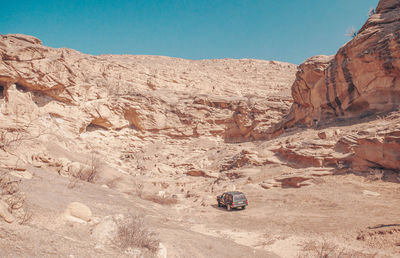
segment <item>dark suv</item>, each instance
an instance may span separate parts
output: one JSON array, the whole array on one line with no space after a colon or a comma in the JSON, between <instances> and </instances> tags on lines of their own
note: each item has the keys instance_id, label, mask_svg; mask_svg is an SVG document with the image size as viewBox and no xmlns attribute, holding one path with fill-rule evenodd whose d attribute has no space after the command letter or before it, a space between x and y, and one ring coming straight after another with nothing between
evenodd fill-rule
<instances>
[{"instance_id":1,"label":"dark suv","mask_svg":"<svg viewBox=\"0 0 400 258\"><path fill-rule=\"evenodd\" d=\"M245 193L234 191L236 192L226 192L219 196L217 196L218 207L225 206L229 212L232 208L236 208L240 207L244 210L248 204L248 201L244 194Z\"/></svg>"}]
</instances>

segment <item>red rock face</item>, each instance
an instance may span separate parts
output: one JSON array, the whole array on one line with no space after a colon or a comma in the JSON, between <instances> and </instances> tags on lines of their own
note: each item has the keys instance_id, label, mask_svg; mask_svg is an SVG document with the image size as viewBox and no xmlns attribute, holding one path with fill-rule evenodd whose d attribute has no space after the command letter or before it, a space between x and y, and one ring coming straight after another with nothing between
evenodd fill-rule
<instances>
[{"instance_id":1,"label":"red rock face","mask_svg":"<svg viewBox=\"0 0 400 258\"><path fill-rule=\"evenodd\" d=\"M391 111L399 107L400 102L400 5L398 1L384 0L379 3L375 14L371 16L355 38L342 47L334 57L318 56L309 59L299 67L296 80L291 88L294 101L291 111L284 122L285 127L290 127L296 124L305 124L309 126L316 121L325 121L340 118L357 118L376 113Z\"/></svg>"},{"instance_id":2,"label":"red rock face","mask_svg":"<svg viewBox=\"0 0 400 258\"><path fill-rule=\"evenodd\" d=\"M378 137L359 139L358 144L354 149L355 154L352 165L354 170L363 171L367 170L369 168L381 168L395 170L399 170L400 166L400 135L399 131L393 132L387 134L382 137Z\"/></svg>"},{"instance_id":3,"label":"red rock face","mask_svg":"<svg viewBox=\"0 0 400 258\"><path fill-rule=\"evenodd\" d=\"M299 126L333 125L335 121L341 120L343 125L350 125L347 121L353 124L365 117L373 117L393 111L397 112L400 105L400 2L396 0L381 0L376 9L376 13L371 16L360 30L355 38L342 47L335 56L317 56L309 59L299 66L295 81L292 87L292 94L294 102L289 113L277 127L276 133L282 133L289 128ZM365 172L374 169L400 170L400 161L399 129L396 124L398 120L395 115L383 122L378 120L369 122L366 129L380 128L378 134L366 136L362 134L354 136L350 134L343 137L333 146L327 148L325 152L309 151L309 147L299 143L293 148L285 146L277 151L282 157L298 165L311 166L319 166L312 161L317 158L321 160L320 166L345 164L353 171ZM310 140L303 140L304 144Z\"/></svg>"}]
</instances>

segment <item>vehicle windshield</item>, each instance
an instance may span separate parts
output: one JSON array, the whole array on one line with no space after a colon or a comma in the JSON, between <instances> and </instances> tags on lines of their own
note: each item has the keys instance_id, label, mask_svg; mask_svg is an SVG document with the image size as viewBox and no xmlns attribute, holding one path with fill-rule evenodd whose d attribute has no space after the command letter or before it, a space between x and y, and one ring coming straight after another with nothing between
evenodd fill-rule
<instances>
[{"instance_id":1,"label":"vehicle windshield","mask_svg":"<svg viewBox=\"0 0 400 258\"><path fill-rule=\"evenodd\" d=\"M234 195L234 200L246 200L246 198L244 194L240 194L238 195Z\"/></svg>"}]
</instances>

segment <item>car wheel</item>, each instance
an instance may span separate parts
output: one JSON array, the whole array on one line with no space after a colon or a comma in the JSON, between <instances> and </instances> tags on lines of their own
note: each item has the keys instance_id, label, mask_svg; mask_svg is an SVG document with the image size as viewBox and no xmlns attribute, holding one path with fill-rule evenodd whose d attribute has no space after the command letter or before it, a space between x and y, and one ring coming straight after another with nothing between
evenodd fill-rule
<instances>
[{"instance_id":1,"label":"car wheel","mask_svg":"<svg viewBox=\"0 0 400 258\"><path fill-rule=\"evenodd\" d=\"M218 203L218 207L221 207L221 203L219 201Z\"/></svg>"},{"instance_id":2,"label":"car wheel","mask_svg":"<svg viewBox=\"0 0 400 258\"><path fill-rule=\"evenodd\" d=\"M231 211L231 207L230 204L226 204L228 205L226 207L228 211Z\"/></svg>"},{"instance_id":3,"label":"car wheel","mask_svg":"<svg viewBox=\"0 0 400 258\"><path fill-rule=\"evenodd\" d=\"M242 206L243 211L246 207L247 206Z\"/></svg>"}]
</instances>

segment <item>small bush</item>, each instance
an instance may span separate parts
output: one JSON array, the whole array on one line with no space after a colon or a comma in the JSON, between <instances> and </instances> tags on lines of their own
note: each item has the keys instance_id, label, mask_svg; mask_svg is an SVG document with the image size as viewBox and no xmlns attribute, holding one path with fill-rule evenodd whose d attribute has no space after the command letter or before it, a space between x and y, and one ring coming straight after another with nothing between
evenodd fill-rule
<instances>
[{"instance_id":1,"label":"small bush","mask_svg":"<svg viewBox=\"0 0 400 258\"><path fill-rule=\"evenodd\" d=\"M86 174L85 177L85 181L90 182L94 182L96 178L97 177L101 166L102 166L100 158L94 153L92 153L89 163L89 169Z\"/></svg>"},{"instance_id":2,"label":"small bush","mask_svg":"<svg viewBox=\"0 0 400 258\"><path fill-rule=\"evenodd\" d=\"M142 218L136 215L136 216L131 215L123 222L118 226L117 243L120 247L124 248L145 248L155 253L158 249L160 241L155 237L155 233L150 231L145 227L144 222Z\"/></svg>"},{"instance_id":3,"label":"small bush","mask_svg":"<svg viewBox=\"0 0 400 258\"><path fill-rule=\"evenodd\" d=\"M93 183L94 182L98 171L95 169L87 169L83 168L75 175L74 176L78 179L91 183Z\"/></svg>"},{"instance_id":4,"label":"small bush","mask_svg":"<svg viewBox=\"0 0 400 258\"><path fill-rule=\"evenodd\" d=\"M85 181L93 184L98 176L102 163L99 157L93 152L90 157L90 158L86 163L86 164L81 166L79 170L79 171L74 174L71 175L70 180L68 187L68 188L72 189L73 188L78 184L78 180Z\"/></svg>"},{"instance_id":5,"label":"small bush","mask_svg":"<svg viewBox=\"0 0 400 258\"><path fill-rule=\"evenodd\" d=\"M20 180L15 180L10 177L7 172L1 171L0 172L0 195L12 195L18 192L19 190L19 186Z\"/></svg>"},{"instance_id":6,"label":"small bush","mask_svg":"<svg viewBox=\"0 0 400 258\"><path fill-rule=\"evenodd\" d=\"M355 38L357 35L358 34L355 28L354 27L353 25L352 27L348 28L346 33L345 35L352 38Z\"/></svg>"},{"instance_id":7,"label":"small bush","mask_svg":"<svg viewBox=\"0 0 400 258\"><path fill-rule=\"evenodd\" d=\"M369 254L356 251L352 250L345 250L347 249L334 244L327 241L319 242L314 241L310 241L304 244L303 251L309 255L298 255L299 258L311 257L324 258L337 258L346 257L353 258L351 257L368 258L372 258L376 257L376 254Z\"/></svg>"},{"instance_id":8,"label":"small bush","mask_svg":"<svg viewBox=\"0 0 400 258\"><path fill-rule=\"evenodd\" d=\"M5 151L10 148L12 149L17 148L24 142L31 141L39 138L43 135L47 134L47 132L40 129L42 128L37 128L40 130L34 135L30 132L35 129L33 125L35 121L31 116L26 124L20 124L19 119L18 110L15 111L15 125L11 127L7 128L2 128L0 132L0 149Z\"/></svg>"},{"instance_id":9,"label":"small bush","mask_svg":"<svg viewBox=\"0 0 400 258\"><path fill-rule=\"evenodd\" d=\"M22 180L16 180L7 173L9 172L0 171L0 199L4 200L7 203L10 210L13 214L19 221L20 224L27 224L31 219L33 215L32 211L28 211L25 201L26 197L24 192L21 191L19 185Z\"/></svg>"},{"instance_id":10,"label":"small bush","mask_svg":"<svg viewBox=\"0 0 400 258\"><path fill-rule=\"evenodd\" d=\"M344 249L339 249L338 246L325 241L321 243L316 243L315 241L311 241L307 243L306 243L303 249L303 251L311 253L316 257L321 258L337 257L341 257L344 253Z\"/></svg>"},{"instance_id":11,"label":"small bush","mask_svg":"<svg viewBox=\"0 0 400 258\"><path fill-rule=\"evenodd\" d=\"M144 185L142 184L137 184L136 187L136 193L138 197L142 198L143 194Z\"/></svg>"},{"instance_id":12,"label":"small bush","mask_svg":"<svg viewBox=\"0 0 400 258\"><path fill-rule=\"evenodd\" d=\"M20 221L19 222L20 225L26 225L30 223L33 217L33 212L26 207L24 209L24 214L22 216Z\"/></svg>"},{"instance_id":13,"label":"small bush","mask_svg":"<svg viewBox=\"0 0 400 258\"><path fill-rule=\"evenodd\" d=\"M374 8L370 8L369 12L368 13L368 17L370 17L375 14L376 14L376 10Z\"/></svg>"}]
</instances>

